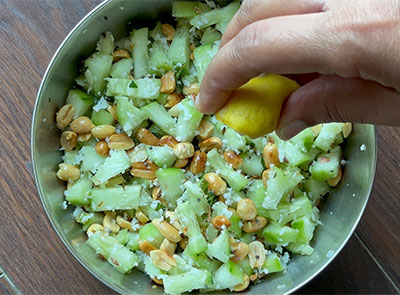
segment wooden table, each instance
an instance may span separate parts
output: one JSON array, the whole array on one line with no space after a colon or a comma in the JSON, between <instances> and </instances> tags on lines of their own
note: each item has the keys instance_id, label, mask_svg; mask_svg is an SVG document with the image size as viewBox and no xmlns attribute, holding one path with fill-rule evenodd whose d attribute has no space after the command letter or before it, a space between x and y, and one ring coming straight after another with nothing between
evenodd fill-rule
<instances>
[{"instance_id":1,"label":"wooden table","mask_svg":"<svg viewBox=\"0 0 400 295\"><path fill-rule=\"evenodd\" d=\"M0 191L1 196L0 219L0 265L4 272L0 277L0 294L14 293L19 290L26 294L67 294L114 293L88 273L72 256L63 245L52 228L42 208L32 176L30 152L30 134L31 118L36 94L43 74L53 54L66 35L83 16L101 1L99 0L0 0L0 59L1 63L0 76ZM400 190L400 129L381 127L379 131L379 160L374 186L368 207L356 232L341 253L326 270L300 292L304 293L360 293L373 294L380 293L400 294L400 198L398 194ZM9 279L15 284L15 288L11 287Z\"/></svg>"}]
</instances>

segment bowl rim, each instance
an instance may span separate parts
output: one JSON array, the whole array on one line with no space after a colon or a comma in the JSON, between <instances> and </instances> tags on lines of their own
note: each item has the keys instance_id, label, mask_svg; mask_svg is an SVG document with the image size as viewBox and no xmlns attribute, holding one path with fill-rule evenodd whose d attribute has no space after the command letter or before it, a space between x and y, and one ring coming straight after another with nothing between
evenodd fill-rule
<instances>
[{"instance_id":1,"label":"bowl rim","mask_svg":"<svg viewBox=\"0 0 400 295\"><path fill-rule=\"evenodd\" d=\"M31 152L32 167L35 184L44 210L51 224L53 229L64 245L76 260L93 276L102 283L112 290L123 294L126 292L117 285L109 282L105 280L84 261L80 258L78 254L68 241L66 241L60 232L55 222L49 212L43 195L42 186L38 179L38 174L35 155L36 153L36 148L34 143L36 138L35 132L38 121L38 107L40 98L43 92L44 86L48 79L48 75L54 64L58 58L59 54L69 40L82 25L94 14L103 7L113 0L104 0L85 15L70 31L59 46L53 55L45 71L36 96L33 113L31 127L31 138L30 142ZM373 148L373 164L370 178L368 182L369 186L367 190L367 197L361 209L359 214L347 236L343 242L333 254L330 258L325 261L318 270L311 275L305 280L299 284L290 288L285 294L290 294L298 290L306 285L322 272L335 258L342 250L352 236L362 217L368 203L374 185L378 154L378 136L377 127L373 125L373 146L368 148Z\"/></svg>"}]
</instances>

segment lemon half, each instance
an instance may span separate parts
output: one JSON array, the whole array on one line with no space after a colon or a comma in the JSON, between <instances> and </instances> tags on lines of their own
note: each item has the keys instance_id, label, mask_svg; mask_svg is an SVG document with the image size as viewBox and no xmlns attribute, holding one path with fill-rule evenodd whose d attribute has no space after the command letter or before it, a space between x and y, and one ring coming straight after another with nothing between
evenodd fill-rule
<instances>
[{"instance_id":1,"label":"lemon half","mask_svg":"<svg viewBox=\"0 0 400 295\"><path fill-rule=\"evenodd\" d=\"M288 96L293 92L300 87L298 83L286 77L275 74L269 74L264 76L254 78L234 91L228 102L215 114L217 119L240 133L254 138L262 136L271 132L276 129L279 119L282 105Z\"/></svg>"}]
</instances>

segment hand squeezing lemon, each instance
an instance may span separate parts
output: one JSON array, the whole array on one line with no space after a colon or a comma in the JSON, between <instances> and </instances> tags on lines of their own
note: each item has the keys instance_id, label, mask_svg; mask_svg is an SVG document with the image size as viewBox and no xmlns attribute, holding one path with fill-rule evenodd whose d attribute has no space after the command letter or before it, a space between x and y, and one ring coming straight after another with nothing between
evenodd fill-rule
<instances>
[{"instance_id":1,"label":"hand squeezing lemon","mask_svg":"<svg viewBox=\"0 0 400 295\"><path fill-rule=\"evenodd\" d=\"M248 82L234 91L229 101L215 114L217 119L240 133L247 135L253 138L259 137L271 132L276 129L279 119L282 105L287 97L293 92L300 87L298 83L290 79L280 75L274 74L269 74L265 76L253 78Z\"/></svg>"}]
</instances>

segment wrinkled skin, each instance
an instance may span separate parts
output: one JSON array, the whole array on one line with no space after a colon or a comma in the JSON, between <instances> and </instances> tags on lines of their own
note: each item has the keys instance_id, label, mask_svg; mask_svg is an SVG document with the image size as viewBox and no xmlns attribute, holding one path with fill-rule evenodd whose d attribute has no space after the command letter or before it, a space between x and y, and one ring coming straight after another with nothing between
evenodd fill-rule
<instances>
[{"instance_id":1,"label":"wrinkled skin","mask_svg":"<svg viewBox=\"0 0 400 295\"><path fill-rule=\"evenodd\" d=\"M229 25L222 39L220 49L207 70L202 83L199 97L196 102L197 109L205 113L215 113L229 98L231 91L261 73L275 73L287 75L304 84L288 98L283 108L277 132L280 137L287 139L309 126L324 122L345 121L400 126L400 0L245 0L240 9Z\"/></svg>"}]
</instances>

